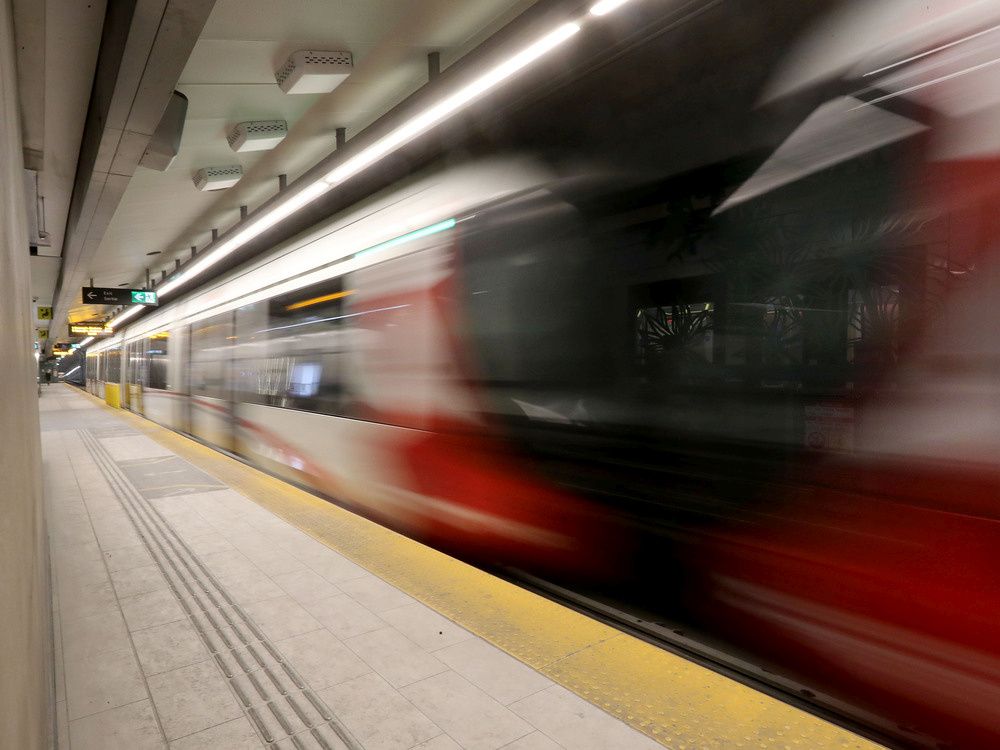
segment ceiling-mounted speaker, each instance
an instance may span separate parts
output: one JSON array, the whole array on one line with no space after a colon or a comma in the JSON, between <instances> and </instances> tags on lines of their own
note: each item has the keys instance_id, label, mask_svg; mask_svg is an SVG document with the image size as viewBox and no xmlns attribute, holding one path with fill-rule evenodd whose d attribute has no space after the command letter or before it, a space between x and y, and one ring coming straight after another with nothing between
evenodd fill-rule
<instances>
[{"instance_id":1,"label":"ceiling-mounted speaker","mask_svg":"<svg viewBox=\"0 0 1000 750\"><path fill-rule=\"evenodd\" d=\"M244 152L264 150L270 150L279 144L287 134L287 123L283 120L269 120L265 121L251 121L238 123L227 135L227 140L231 148L237 152Z\"/></svg>"},{"instance_id":2,"label":"ceiling-mounted speaker","mask_svg":"<svg viewBox=\"0 0 1000 750\"><path fill-rule=\"evenodd\" d=\"M287 60L275 74L277 82L282 91L291 94L305 94L328 93L337 88L353 71L353 55L348 51L329 51L301 50L291 54Z\"/></svg>"},{"instance_id":3,"label":"ceiling-mounted speaker","mask_svg":"<svg viewBox=\"0 0 1000 750\"><path fill-rule=\"evenodd\" d=\"M144 153L139 162L140 166L161 171L167 170L178 153L185 122L188 103L186 96L174 90L159 123L148 143Z\"/></svg>"},{"instance_id":4,"label":"ceiling-mounted speaker","mask_svg":"<svg viewBox=\"0 0 1000 750\"><path fill-rule=\"evenodd\" d=\"M208 167L198 170L194 177L194 183L197 188L202 191L218 190L228 188L236 184L243 177L243 170L241 165L229 165L231 166Z\"/></svg>"}]
</instances>

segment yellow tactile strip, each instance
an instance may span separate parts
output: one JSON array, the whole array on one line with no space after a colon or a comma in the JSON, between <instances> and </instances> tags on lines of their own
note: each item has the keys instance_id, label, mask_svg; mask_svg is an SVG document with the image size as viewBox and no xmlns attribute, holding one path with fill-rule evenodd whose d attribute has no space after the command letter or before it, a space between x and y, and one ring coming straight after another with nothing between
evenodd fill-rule
<instances>
[{"instance_id":1,"label":"yellow tactile strip","mask_svg":"<svg viewBox=\"0 0 1000 750\"><path fill-rule=\"evenodd\" d=\"M198 467L390 583L557 682L673 750L727 750L735 748L822 750L829 748L875 749L881 746L684 659L486 573L356 515L205 446L133 414L114 410L134 427Z\"/></svg>"}]
</instances>

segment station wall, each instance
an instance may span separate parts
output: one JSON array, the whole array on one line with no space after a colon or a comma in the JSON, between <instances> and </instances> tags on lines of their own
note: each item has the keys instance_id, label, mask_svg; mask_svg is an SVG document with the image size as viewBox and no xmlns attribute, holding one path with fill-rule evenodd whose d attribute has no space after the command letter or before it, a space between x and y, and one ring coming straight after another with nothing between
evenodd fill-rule
<instances>
[{"instance_id":1,"label":"station wall","mask_svg":"<svg viewBox=\"0 0 1000 750\"><path fill-rule=\"evenodd\" d=\"M23 165L11 0L0 0L0 205L0 383L0 603L0 748L38 749L52 747L53 703L51 606L41 472L39 425L35 380L36 364L33 351L31 287L22 173Z\"/></svg>"}]
</instances>

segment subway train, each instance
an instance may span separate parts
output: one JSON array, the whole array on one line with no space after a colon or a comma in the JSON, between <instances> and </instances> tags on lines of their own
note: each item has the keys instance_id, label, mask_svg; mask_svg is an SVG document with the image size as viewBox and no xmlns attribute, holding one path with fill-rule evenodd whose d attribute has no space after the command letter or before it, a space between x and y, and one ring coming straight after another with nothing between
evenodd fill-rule
<instances>
[{"instance_id":1,"label":"subway train","mask_svg":"<svg viewBox=\"0 0 1000 750\"><path fill-rule=\"evenodd\" d=\"M1000 65L1000 10L995 3L745 2L672 4L635 2L640 39L621 33L620 49L504 113L464 163L443 158L136 321L87 350L87 387L92 393L306 487L394 529L476 563L573 593L573 600L662 625L696 654L898 747L990 748L1000 744L1000 334ZM581 91L601 91L601 112L582 117L594 105ZM671 78L631 75L636 70L670 70Z\"/></svg>"}]
</instances>

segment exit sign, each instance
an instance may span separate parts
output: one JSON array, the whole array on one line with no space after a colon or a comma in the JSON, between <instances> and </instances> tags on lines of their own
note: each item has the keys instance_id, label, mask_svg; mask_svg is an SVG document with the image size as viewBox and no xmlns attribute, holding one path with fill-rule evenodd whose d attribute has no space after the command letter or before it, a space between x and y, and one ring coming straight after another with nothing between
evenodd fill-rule
<instances>
[{"instance_id":1,"label":"exit sign","mask_svg":"<svg viewBox=\"0 0 1000 750\"><path fill-rule=\"evenodd\" d=\"M131 300L133 304L152 305L158 305L157 293L153 291L148 291L130 290L131 296Z\"/></svg>"},{"instance_id":2,"label":"exit sign","mask_svg":"<svg viewBox=\"0 0 1000 750\"><path fill-rule=\"evenodd\" d=\"M109 288L83 287L82 292L82 301L86 304L109 305L149 305L154 306L158 305L157 293L153 291Z\"/></svg>"}]
</instances>

